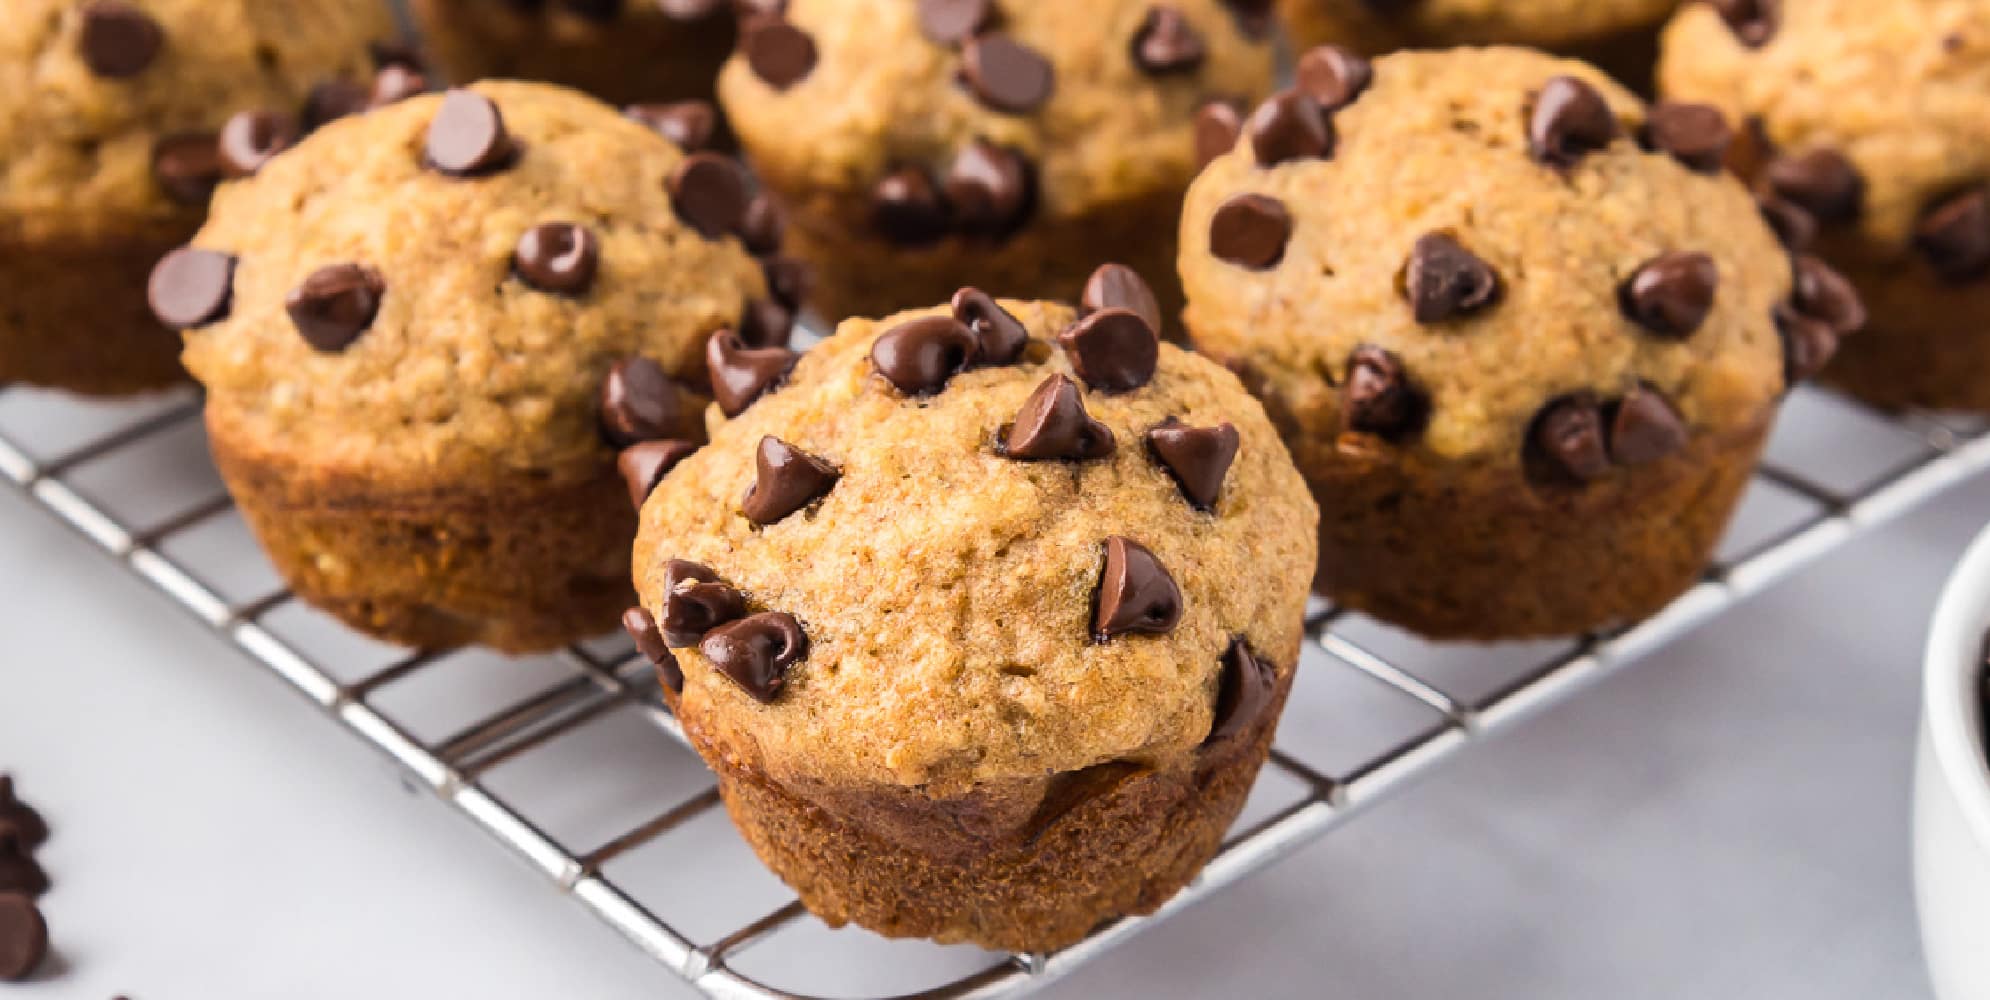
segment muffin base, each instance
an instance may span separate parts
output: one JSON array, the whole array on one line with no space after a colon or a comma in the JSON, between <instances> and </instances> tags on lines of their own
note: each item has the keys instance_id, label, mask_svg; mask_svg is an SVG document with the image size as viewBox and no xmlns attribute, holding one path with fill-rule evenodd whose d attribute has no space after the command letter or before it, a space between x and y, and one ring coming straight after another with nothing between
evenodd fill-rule
<instances>
[{"instance_id":1,"label":"muffin base","mask_svg":"<svg viewBox=\"0 0 1990 1000\"><path fill-rule=\"evenodd\" d=\"M37 239L0 235L0 323L0 382L17 381L98 396L124 395L172 386L188 379L179 362L181 339L153 318L146 301L146 282L156 261L191 233L191 229L175 238L146 237Z\"/></svg>"},{"instance_id":2,"label":"muffin base","mask_svg":"<svg viewBox=\"0 0 1990 1000\"><path fill-rule=\"evenodd\" d=\"M728 11L690 24L657 17L622 17L608 24L596 24L578 16L520 14L484 0L415 0L411 7L431 57L453 84L489 78L540 80L580 89L613 104L712 98L718 70L734 46L734 18Z\"/></svg>"},{"instance_id":3,"label":"muffin base","mask_svg":"<svg viewBox=\"0 0 1990 1000\"><path fill-rule=\"evenodd\" d=\"M1918 262L1910 270L1889 274L1849 266L1845 272L1859 289L1872 318L1867 328L1844 339L1837 356L1821 377L1824 381L1880 408L1990 411L1990 277L1961 285L1940 283Z\"/></svg>"}]
</instances>

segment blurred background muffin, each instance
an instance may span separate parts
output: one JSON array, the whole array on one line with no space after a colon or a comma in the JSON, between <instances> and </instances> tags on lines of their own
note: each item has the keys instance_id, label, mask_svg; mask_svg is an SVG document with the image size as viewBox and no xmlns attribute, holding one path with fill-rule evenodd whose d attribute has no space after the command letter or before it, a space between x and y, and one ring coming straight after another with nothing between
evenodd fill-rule
<instances>
[{"instance_id":1,"label":"blurred background muffin","mask_svg":"<svg viewBox=\"0 0 1990 1000\"><path fill-rule=\"evenodd\" d=\"M453 84L488 78L540 80L578 88L616 105L711 98L716 75L733 43L733 0L409 0L424 41L427 55Z\"/></svg>"}]
</instances>

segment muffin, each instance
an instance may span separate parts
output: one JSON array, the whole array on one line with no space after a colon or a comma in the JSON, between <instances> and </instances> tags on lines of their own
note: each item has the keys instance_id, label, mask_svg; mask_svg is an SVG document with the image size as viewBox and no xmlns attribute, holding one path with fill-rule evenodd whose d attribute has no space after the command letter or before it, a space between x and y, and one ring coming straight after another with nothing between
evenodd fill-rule
<instances>
[{"instance_id":1,"label":"muffin","mask_svg":"<svg viewBox=\"0 0 1990 1000\"><path fill-rule=\"evenodd\" d=\"M749 328L768 283L737 233L751 214L739 165L712 153L686 154L650 129L578 93L534 83L486 83L336 121L242 182L224 185L193 244L164 258L151 278L151 301L163 321L186 331L185 364L207 390L206 419L216 462L251 527L298 595L365 632L414 647L439 648L474 642L514 651L541 649L610 628L632 596L626 566L635 519L617 469L619 448L634 448L633 463L660 461L661 442L701 440L706 341L719 328Z\"/></svg>"},{"instance_id":2,"label":"muffin","mask_svg":"<svg viewBox=\"0 0 1990 1000\"><path fill-rule=\"evenodd\" d=\"M1119 258L1155 283L1165 313L1180 304L1172 279L1173 233L1183 193L1196 171L1197 109L1260 96L1273 84L1273 54L1267 40L1249 33L1221 0L1099 0L1083 4L931 0L792 0L784 15L760 14L744 20L739 48L720 76L720 99L750 161L791 212L790 250L820 275L813 304L825 317L878 316L944 299L965 281L978 281L995 294L1077 301L1096 261Z\"/></svg>"},{"instance_id":3,"label":"muffin","mask_svg":"<svg viewBox=\"0 0 1990 1000\"><path fill-rule=\"evenodd\" d=\"M1238 370L1264 401L1322 506L1319 589L1337 601L1433 637L1491 639L1576 633L1650 615L1696 580L1747 481L1785 387L1814 370L1858 319L1857 296L1824 265L1786 256L1741 183L1719 169L1727 128L1707 107L1644 105L1591 67L1518 48L1394 54L1371 64L1344 50L1316 50L1302 59L1301 84L1254 111L1245 137L1199 178L1189 195L1181 236L1187 324L1195 344Z\"/></svg>"},{"instance_id":4,"label":"muffin","mask_svg":"<svg viewBox=\"0 0 1990 1000\"><path fill-rule=\"evenodd\" d=\"M1077 314L1064 305L1004 300L963 288L948 307L847 323L715 428L711 443L666 474L643 508L633 567L643 604L625 617L693 744L716 771L730 813L756 851L826 923L1003 949L1051 950L1077 941L1104 919L1154 910L1184 885L1216 850L1265 757L1298 660L1317 513L1263 409L1218 365L1159 342L1147 320L1122 307Z\"/></svg>"},{"instance_id":5,"label":"muffin","mask_svg":"<svg viewBox=\"0 0 1990 1000\"><path fill-rule=\"evenodd\" d=\"M0 22L0 280L0 382L21 381L95 394L123 394L183 381L178 340L150 318L143 291L153 261L198 229L210 190L225 170L239 168L258 154L259 141L236 142L231 163L215 140L233 111L277 111L278 131L294 131L306 106L323 109L323 97L358 88L371 72L367 45L391 38L393 22L377 0L12 0Z\"/></svg>"},{"instance_id":6,"label":"muffin","mask_svg":"<svg viewBox=\"0 0 1990 1000\"><path fill-rule=\"evenodd\" d=\"M1754 140L1741 161L1789 238L1813 247L1849 277L1874 313L1870 331L1850 342L1824 378L1880 406L1990 410L1990 153L1990 6L1970 0L1900 0L1880 4L1835 0L1807 0L1773 5L1688 6L1668 30L1660 83L1668 95L1713 103L1752 126L1743 133Z\"/></svg>"},{"instance_id":7,"label":"muffin","mask_svg":"<svg viewBox=\"0 0 1990 1000\"><path fill-rule=\"evenodd\" d=\"M453 81L459 83L492 77L548 81L580 89L615 104L711 98L717 73L734 41L734 18L730 0L413 0L411 8L433 61Z\"/></svg>"}]
</instances>

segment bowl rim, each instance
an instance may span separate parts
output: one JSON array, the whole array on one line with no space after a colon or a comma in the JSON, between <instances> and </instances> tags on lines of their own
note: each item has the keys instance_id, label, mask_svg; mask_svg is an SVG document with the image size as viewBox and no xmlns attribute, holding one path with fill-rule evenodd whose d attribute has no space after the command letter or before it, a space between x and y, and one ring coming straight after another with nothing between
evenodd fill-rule
<instances>
[{"instance_id":1,"label":"bowl rim","mask_svg":"<svg viewBox=\"0 0 1990 1000\"><path fill-rule=\"evenodd\" d=\"M1986 527L1970 544L1943 587L1930 630L1924 661L1923 711L1930 742L1945 783L1959 805L1979 846L1990 852L1990 749L1986 749L1985 726L1980 694L1986 633L1990 633L1990 527Z\"/></svg>"}]
</instances>

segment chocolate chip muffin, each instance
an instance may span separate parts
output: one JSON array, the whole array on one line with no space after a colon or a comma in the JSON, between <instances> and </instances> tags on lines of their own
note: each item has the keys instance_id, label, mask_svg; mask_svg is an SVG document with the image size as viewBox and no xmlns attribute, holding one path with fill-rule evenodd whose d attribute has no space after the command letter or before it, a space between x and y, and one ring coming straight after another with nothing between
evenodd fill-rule
<instances>
[{"instance_id":1,"label":"chocolate chip muffin","mask_svg":"<svg viewBox=\"0 0 1990 1000\"><path fill-rule=\"evenodd\" d=\"M433 60L451 80L460 83L489 77L548 81L580 89L616 104L711 98L718 70L733 45L735 20L731 0L412 0L411 8Z\"/></svg>"},{"instance_id":2,"label":"chocolate chip muffin","mask_svg":"<svg viewBox=\"0 0 1990 1000\"><path fill-rule=\"evenodd\" d=\"M1198 346L1235 367L1266 403L1322 506L1320 589L1337 601L1432 636L1483 639L1573 633L1650 615L1700 574L1750 473L1785 387L1818 367L1838 335L1857 324L1858 299L1828 267L1785 255L1742 184L1719 167L1729 132L1720 114L1702 106L1646 106L1587 65L1514 48L1398 54L1370 63L1345 50L1321 49L1302 57L1297 86L1258 107L1237 147L1214 162L1191 189L1181 235L1188 328Z\"/></svg>"},{"instance_id":3,"label":"chocolate chip muffin","mask_svg":"<svg viewBox=\"0 0 1990 1000\"><path fill-rule=\"evenodd\" d=\"M1669 95L1716 104L1737 120L1749 122L1747 156L1739 157L1787 239L1816 251L1847 274L1872 309L1871 330L1850 342L1824 377L1881 406L1990 409L1990 148L1990 6L1969 0L1901 0L1880 4L1835 0L1690 5L1668 30L1661 84Z\"/></svg>"},{"instance_id":4,"label":"chocolate chip muffin","mask_svg":"<svg viewBox=\"0 0 1990 1000\"><path fill-rule=\"evenodd\" d=\"M1154 282L1166 313L1180 304L1172 277L1173 233L1183 191L1197 170L1195 120L1199 108L1262 96L1273 83L1273 55L1268 41L1248 31L1231 6L1219 0L1101 0L1085 3L1034 3L985 0L791 0L784 13L746 18L738 49L720 78L721 100L750 160L791 211L790 249L817 269L815 307L828 318L877 316L943 299L965 280L978 281L997 294L1075 300L1097 260L1119 258Z\"/></svg>"},{"instance_id":5,"label":"chocolate chip muffin","mask_svg":"<svg viewBox=\"0 0 1990 1000\"><path fill-rule=\"evenodd\" d=\"M798 361L769 356L763 369L787 373L748 381L735 417L716 428L710 445L669 471L644 505L633 567L643 602L625 617L696 747L716 771L731 814L757 852L829 924L1017 950L1060 948L1112 916L1152 911L1186 883L1215 851L1264 759L1298 660L1317 512L1262 408L1220 366L1160 342L1137 312L996 299L969 287L944 307L849 323Z\"/></svg>"},{"instance_id":6,"label":"chocolate chip muffin","mask_svg":"<svg viewBox=\"0 0 1990 1000\"><path fill-rule=\"evenodd\" d=\"M228 159L216 140L234 111L268 112L274 127L295 133L307 106L326 109L326 98L359 88L372 70L367 43L390 39L393 23L377 0L10 0L0 21L0 381L24 381L101 395L162 387L182 379L178 340L152 320L145 307L144 286L152 262L195 232L214 183L273 136L238 126Z\"/></svg>"},{"instance_id":7,"label":"chocolate chip muffin","mask_svg":"<svg viewBox=\"0 0 1990 1000\"><path fill-rule=\"evenodd\" d=\"M664 461L662 441L697 442L702 436L706 340L721 327L751 331L761 345L786 339L753 327L767 281L738 235L752 213L739 165L712 153L685 154L650 128L578 93L531 83L489 83L405 102L329 125L246 180L224 186L194 244L165 257L151 277L151 302L163 321L186 332L186 366L208 390L206 417L218 466L256 534L298 594L365 632L425 649L477 642L512 651L545 648L610 627L631 598L626 563L635 520L616 467L623 447L632 466Z\"/></svg>"}]
</instances>

